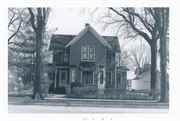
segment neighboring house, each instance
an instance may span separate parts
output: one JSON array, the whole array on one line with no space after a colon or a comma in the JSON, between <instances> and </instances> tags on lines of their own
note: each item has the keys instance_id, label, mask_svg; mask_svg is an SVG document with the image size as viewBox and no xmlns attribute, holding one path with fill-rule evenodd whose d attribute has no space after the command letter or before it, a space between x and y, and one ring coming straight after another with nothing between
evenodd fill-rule
<instances>
[{"instance_id":1,"label":"neighboring house","mask_svg":"<svg viewBox=\"0 0 180 121\"><path fill-rule=\"evenodd\" d=\"M54 81L53 88L55 93L59 93L58 90L65 87L65 85L69 85L72 83L77 82L81 83L85 87L92 87L104 89L106 88L121 89L126 89L126 85L123 83L126 83L126 71L115 71L115 59L116 53L120 53L120 49L118 39L118 37L114 36L101 36L93 29L91 25L86 24L84 29L77 35L69 35L53 34L51 38L49 50L53 52L53 63L47 65L54 67L55 71L56 72L51 74L52 78Z\"/></svg>"},{"instance_id":2,"label":"neighboring house","mask_svg":"<svg viewBox=\"0 0 180 121\"><path fill-rule=\"evenodd\" d=\"M137 75L133 80L132 78L131 85L131 89L138 89L142 90L141 89L143 90L150 89L151 79L151 69L149 66L149 68L145 70L140 74L139 75L137 71L136 74ZM157 69L157 80L156 85L157 89L160 89L160 85L161 75L159 71Z\"/></svg>"}]
</instances>

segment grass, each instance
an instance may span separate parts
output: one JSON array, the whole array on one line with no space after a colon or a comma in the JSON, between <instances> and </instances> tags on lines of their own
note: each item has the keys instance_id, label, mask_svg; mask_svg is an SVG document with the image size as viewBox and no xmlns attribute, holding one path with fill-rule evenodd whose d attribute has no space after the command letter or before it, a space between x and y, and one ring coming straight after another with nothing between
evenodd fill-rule
<instances>
[{"instance_id":1,"label":"grass","mask_svg":"<svg viewBox=\"0 0 180 121\"><path fill-rule=\"evenodd\" d=\"M34 100L29 98L23 97L9 97L8 100L9 105L37 105L54 106L67 106L84 107L105 107L122 108L153 108L168 109L169 107L169 103L161 103L154 101L121 101L117 101L103 100L105 101L97 100L80 100L78 99L74 100L70 100L66 98L62 99L52 99L38 100Z\"/></svg>"}]
</instances>

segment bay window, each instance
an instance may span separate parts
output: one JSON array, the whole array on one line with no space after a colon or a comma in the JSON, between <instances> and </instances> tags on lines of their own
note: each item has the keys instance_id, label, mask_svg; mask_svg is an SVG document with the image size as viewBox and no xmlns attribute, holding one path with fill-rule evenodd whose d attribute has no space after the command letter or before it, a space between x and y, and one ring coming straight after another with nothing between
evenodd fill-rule
<instances>
[{"instance_id":1,"label":"bay window","mask_svg":"<svg viewBox=\"0 0 180 121\"><path fill-rule=\"evenodd\" d=\"M82 70L82 83L85 84L93 84L93 70Z\"/></svg>"}]
</instances>

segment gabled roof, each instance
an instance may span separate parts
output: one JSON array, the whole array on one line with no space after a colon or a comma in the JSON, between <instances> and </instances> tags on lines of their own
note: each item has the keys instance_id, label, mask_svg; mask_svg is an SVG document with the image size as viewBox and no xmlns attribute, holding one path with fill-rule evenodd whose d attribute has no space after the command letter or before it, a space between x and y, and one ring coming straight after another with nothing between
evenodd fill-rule
<instances>
[{"instance_id":1,"label":"gabled roof","mask_svg":"<svg viewBox=\"0 0 180 121\"><path fill-rule=\"evenodd\" d=\"M148 74L151 73L151 68L148 69L144 71L139 75L132 80L137 80L142 78ZM158 75L159 74L160 76L160 73L157 69L156 71Z\"/></svg>"},{"instance_id":2,"label":"gabled roof","mask_svg":"<svg viewBox=\"0 0 180 121\"><path fill-rule=\"evenodd\" d=\"M78 35L69 42L66 46L67 47L70 45L72 45L80 38L85 34L88 30L92 32L92 33L103 45L109 47L107 48L111 49L111 47L98 33L89 25L87 25Z\"/></svg>"},{"instance_id":3,"label":"gabled roof","mask_svg":"<svg viewBox=\"0 0 180 121\"><path fill-rule=\"evenodd\" d=\"M66 46L72 41L74 41L72 40L78 36L79 35L71 35L57 34L53 34L51 37L51 39L49 49L51 51L55 50L62 51L66 51ZM118 37L116 36L101 36L101 38L112 48L109 48L109 52L110 50L117 53L121 52L120 51L120 48L118 40Z\"/></svg>"},{"instance_id":4,"label":"gabled roof","mask_svg":"<svg viewBox=\"0 0 180 121\"><path fill-rule=\"evenodd\" d=\"M67 35L57 34L53 34L51 37L51 39L49 49L50 51L55 50L65 51L66 48L64 47L77 35Z\"/></svg>"}]
</instances>

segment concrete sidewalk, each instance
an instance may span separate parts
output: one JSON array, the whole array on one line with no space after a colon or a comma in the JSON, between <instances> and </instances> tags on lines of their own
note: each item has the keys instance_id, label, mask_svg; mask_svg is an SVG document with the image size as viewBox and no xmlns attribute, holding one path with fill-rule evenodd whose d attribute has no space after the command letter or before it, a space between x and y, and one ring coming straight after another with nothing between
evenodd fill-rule
<instances>
[{"instance_id":1,"label":"concrete sidewalk","mask_svg":"<svg viewBox=\"0 0 180 121\"><path fill-rule=\"evenodd\" d=\"M131 102L150 102L154 103L152 102L156 103L154 102L158 103L158 100L123 100L115 99L117 100L113 99L89 99L75 98L71 97L73 98L66 98L66 95L58 94L53 94L53 96L49 97L48 96L44 98L49 100L53 99L52 100L60 99L63 100L78 101L78 100L81 101L96 101L94 102L99 101L108 102L106 101L111 102L123 102L121 101L128 102L126 101Z\"/></svg>"}]
</instances>

